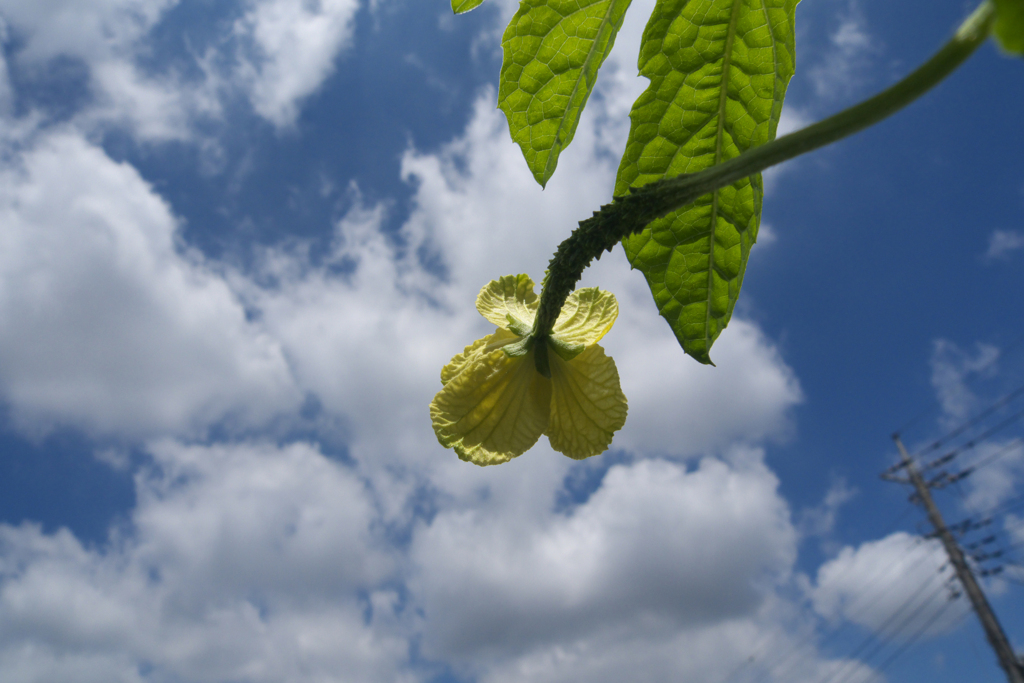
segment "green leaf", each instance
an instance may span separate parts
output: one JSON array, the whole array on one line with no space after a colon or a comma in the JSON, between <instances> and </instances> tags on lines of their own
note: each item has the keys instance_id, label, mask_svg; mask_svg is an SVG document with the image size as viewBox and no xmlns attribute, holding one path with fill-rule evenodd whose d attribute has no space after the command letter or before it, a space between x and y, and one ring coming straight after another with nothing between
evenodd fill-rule
<instances>
[{"instance_id":1,"label":"green leaf","mask_svg":"<svg viewBox=\"0 0 1024 683\"><path fill-rule=\"evenodd\" d=\"M996 15L993 26L993 33L998 43L1005 52L1013 55L1024 56L1024 0L994 0Z\"/></svg>"},{"instance_id":2,"label":"green leaf","mask_svg":"<svg viewBox=\"0 0 1024 683\"><path fill-rule=\"evenodd\" d=\"M502 42L504 55L500 76L498 105L508 119L512 139L519 144L529 167L538 183L543 187L554 173L560 152L570 144L585 104L594 86L598 71L610 51L631 0L522 0L518 11L505 31Z\"/></svg>"},{"instance_id":3,"label":"green leaf","mask_svg":"<svg viewBox=\"0 0 1024 683\"><path fill-rule=\"evenodd\" d=\"M644 32L638 67L652 83L632 107L630 133L617 178L615 194L663 178L704 169L775 138L786 87L794 71L794 16L797 0L659 0ZM708 350L730 319L740 289L750 249L759 228L763 189L759 173L698 199L695 203L650 224L644 231L623 240L630 263L644 273L660 313L668 321L684 351L702 363L711 363Z\"/></svg>"},{"instance_id":4,"label":"green leaf","mask_svg":"<svg viewBox=\"0 0 1024 683\"><path fill-rule=\"evenodd\" d=\"M478 7L484 0L452 0L451 3L452 9L455 14L459 14L467 12Z\"/></svg>"}]
</instances>

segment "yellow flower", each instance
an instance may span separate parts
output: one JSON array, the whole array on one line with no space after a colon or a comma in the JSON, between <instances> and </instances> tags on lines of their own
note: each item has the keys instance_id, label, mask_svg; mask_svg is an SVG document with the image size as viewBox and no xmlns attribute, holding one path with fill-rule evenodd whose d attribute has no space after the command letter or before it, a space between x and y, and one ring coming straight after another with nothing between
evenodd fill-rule
<instances>
[{"instance_id":1,"label":"yellow flower","mask_svg":"<svg viewBox=\"0 0 1024 683\"><path fill-rule=\"evenodd\" d=\"M619 312L614 295L592 287L571 292L543 348L538 350L531 332L539 302L532 280L527 275L505 276L483 287L475 303L479 312L499 329L472 344L446 364L441 373L442 388L430 405L433 426L440 444L455 449L460 458L480 465L502 464L533 447L542 434L548 435L552 448L576 460L602 453L611 443L613 434L625 424L627 406L614 362L597 343L611 328ZM536 354L547 355L550 378L538 372Z\"/></svg>"}]
</instances>

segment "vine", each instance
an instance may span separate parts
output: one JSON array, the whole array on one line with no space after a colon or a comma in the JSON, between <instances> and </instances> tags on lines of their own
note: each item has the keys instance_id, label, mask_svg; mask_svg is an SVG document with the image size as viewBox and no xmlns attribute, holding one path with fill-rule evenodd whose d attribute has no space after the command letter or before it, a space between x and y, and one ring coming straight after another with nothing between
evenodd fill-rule
<instances>
[{"instance_id":1,"label":"vine","mask_svg":"<svg viewBox=\"0 0 1024 683\"><path fill-rule=\"evenodd\" d=\"M760 220L762 194L760 171L854 134L898 112L943 80L992 36L1006 53L1024 56L1024 0L985 0L967 17L949 41L918 69L882 92L824 120L775 139L786 87L794 69L794 0L658 0L644 33L638 65L651 84L631 110L632 124L612 200L582 222L555 250L538 298L527 275L511 276L487 284L476 301L479 312L498 326L497 332L468 347L442 371L442 388L430 408L439 442L476 464L495 464L519 456L546 433L555 449L577 459L602 452L625 421L626 405L614 364L596 343L610 328L618 311L613 295L595 290L574 291L585 267L621 242L632 265L644 273L660 313L667 319L684 351L700 362L712 365L708 351L731 317ZM499 104L536 180L543 186L554 173L559 153L569 144L600 67L612 47L630 0L523 0L504 35ZM452 0L456 13L474 8L483 0Z\"/></svg>"}]
</instances>

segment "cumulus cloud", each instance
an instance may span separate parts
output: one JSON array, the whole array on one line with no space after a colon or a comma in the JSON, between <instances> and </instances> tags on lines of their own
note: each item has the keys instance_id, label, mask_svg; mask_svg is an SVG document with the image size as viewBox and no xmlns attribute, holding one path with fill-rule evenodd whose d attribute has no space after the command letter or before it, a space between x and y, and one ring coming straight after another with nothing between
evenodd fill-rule
<instances>
[{"instance_id":1,"label":"cumulus cloud","mask_svg":"<svg viewBox=\"0 0 1024 683\"><path fill-rule=\"evenodd\" d=\"M18 423L30 433L69 424L95 434L132 438L164 433L192 433L222 419L242 425L265 421L279 411L294 409L300 400L280 345L247 319L245 310L221 277L198 254L177 244L177 224L168 207L129 165L112 161L99 149L70 132L43 136L14 166L3 169L0 208L4 228L0 235L0 302L0 385Z\"/></svg>"},{"instance_id":2,"label":"cumulus cloud","mask_svg":"<svg viewBox=\"0 0 1024 683\"><path fill-rule=\"evenodd\" d=\"M747 660L753 674L783 666L776 658L750 655L785 648L787 680L813 680L844 664L822 658L797 634L778 627L793 621L792 609L775 592L788 581L797 542L787 507L760 452L737 450L726 459L705 459L694 468L656 459L612 467L589 499L560 514L545 506L527 520L488 505L450 506L417 526L407 555L380 520L374 484L305 443L281 447L259 442L222 446L195 446L165 439L148 446L148 462L136 476L137 506L103 545L86 548L65 529L45 534L37 527L0 525L0 662L8 681L221 680L269 681L425 680L440 661L482 681L620 680L642 662L645 679L718 678ZM411 661L413 639L424 661Z\"/></svg>"},{"instance_id":3,"label":"cumulus cloud","mask_svg":"<svg viewBox=\"0 0 1024 683\"><path fill-rule=\"evenodd\" d=\"M87 81L84 85L92 91L93 100L87 109L77 112L85 124L91 126L112 124L126 127L141 139L156 140L186 139L190 136L188 125L193 112L211 109L209 94L198 88L187 86L173 71L162 74L151 74L139 66L138 59L146 51L141 42L178 0L159 0L155 2L139 0L53 0L29 3L5 0L0 5L0 16L19 37L20 43L13 63L26 69L29 81L59 57L84 65Z\"/></svg>"},{"instance_id":4,"label":"cumulus cloud","mask_svg":"<svg viewBox=\"0 0 1024 683\"><path fill-rule=\"evenodd\" d=\"M843 619L855 623L887 637L906 640L918 633L934 635L947 631L969 607L962 603L950 607L950 595L954 591L950 582L954 575L939 541L935 539L926 540L900 531L879 540L863 543L858 548L844 547L835 558L820 567L811 595L814 610L829 620Z\"/></svg>"},{"instance_id":5,"label":"cumulus cloud","mask_svg":"<svg viewBox=\"0 0 1024 683\"><path fill-rule=\"evenodd\" d=\"M177 0L47 0L29 3L11 0L3 0L0 4L0 12L11 26L24 33L25 44L18 57L35 61L45 61L58 56L71 56L87 59L101 59L116 51L130 45L146 34L168 9L176 4Z\"/></svg>"},{"instance_id":6,"label":"cumulus cloud","mask_svg":"<svg viewBox=\"0 0 1024 683\"><path fill-rule=\"evenodd\" d=\"M246 680L251 681L399 680L409 651L398 626L402 611L398 594L387 584L394 575L396 559L376 525L372 494L353 472L302 443L280 448L261 443L219 447L189 446L165 440L150 447L151 463L136 477L138 503L127 526L116 530L102 547L86 548L65 529L46 535L36 525L0 526L0 665L6 681Z\"/></svg>"},{"instance_id":7,"label":"cumulus cloud","mask_svg":"<svg viewBox=\"0 0 1024 683\"><path fill-rule=\"evenodd\" d=\"M422 595L424 616L431 624L423 644L430 652L462 659L485 653L516 657L540 649L551 650L607 630L627 633L632 627L681 629L755 613L764 597L763 590L783 576L793 560L795 539L786 504L776 495L776 482L755 454L730 466L719 460L705 460L693 471L667 461L646 461L610 468L597 492L570 513L547 518L542 525L525 529L515 520L477 510L456 510L440 514L417 537L411 553L420 567L415 583Z\"/></svg>"},{"instance_id":8,"label":"cumulus cloud","mask_svg":"<svg viewBox=\"0 0 1024 683\"><path fill-rule=\"evenodd\" d=\"M192 52L162 65L153 65L153 47L147 42L179 0L52 0L29 3L6 0L0 1L0 18L20 37L14 63L23 69L28 83L59 58L82 65L91 99L75 112L75 122L89 130L114 126L131 132L138 140L154 142L197 140L196 122L223 118L225 102L240 92L257 113L278 127L293 125L303 99L314 93L332 72L336 57L352 42L352 21L359 6L358 0L325 0L313 3L296 0L248 0L238 4L234 23L213 19L214 33L205 39L184 35Z\"/></svg>"},{"instance_id":9,"label":"cumulus cloud","mask_svg":"<svg viewBox=\"0 0 1024 683\"><path fill-rule=\"evenodd\" d=\"M252 105L259 114L277 126L290 126L295 122L301 100L313 93L333 71L334 62L339 52L350 42L354 17L359 5L358 0L320 0L316 2L301 0L251 0L244 16L235 23L234 30L246 48L239 52L239 76L247 86Z\"/></svg>"},{"instance_id":10,"label":"cumulus cloud","mask_svg":"<svg viewBox=\"0 0 1024 683\"><path fill-rule=\"evenodd\" d=\"M172 73L154 75L145 73L130 59L111 58L91 64L90 77L95 96L95 100L75 117L76 124L84 130L101 130L115 127L130 131L137 139L148 142L190 141L195 139L193 124L200 118L220 118L221 106L211 82L189 82Z\"/></svg>"}]
</instances>

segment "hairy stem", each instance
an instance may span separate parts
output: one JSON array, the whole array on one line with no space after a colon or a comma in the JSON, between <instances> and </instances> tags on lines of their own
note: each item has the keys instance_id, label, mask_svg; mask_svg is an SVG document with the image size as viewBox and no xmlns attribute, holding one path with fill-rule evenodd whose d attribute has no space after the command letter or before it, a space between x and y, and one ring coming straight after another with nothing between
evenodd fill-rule
<instances>
[{"instance_id":1,"label":"hairy stem","mask_svg":"<svg viewBox=\"0 0 1024 683\"><path fill-rule=\"evenodd\" d=\"M533 333L542 339L548 336L566 299L590 263L625 237L641 231L652 221L691 203L701 196L787 160L847 137L884 119L905 107L943 80L967 59L988 37L995 11L991 0L985 0L961 25L951 40L923 65L899 82L875 96L808 127L747 151L738 156L699 172L657 181L638 188L631 188L629 194L614 199L589 218L581 221L570 237L561 243L549 264Z\"/></svg>"}]
</instances>

